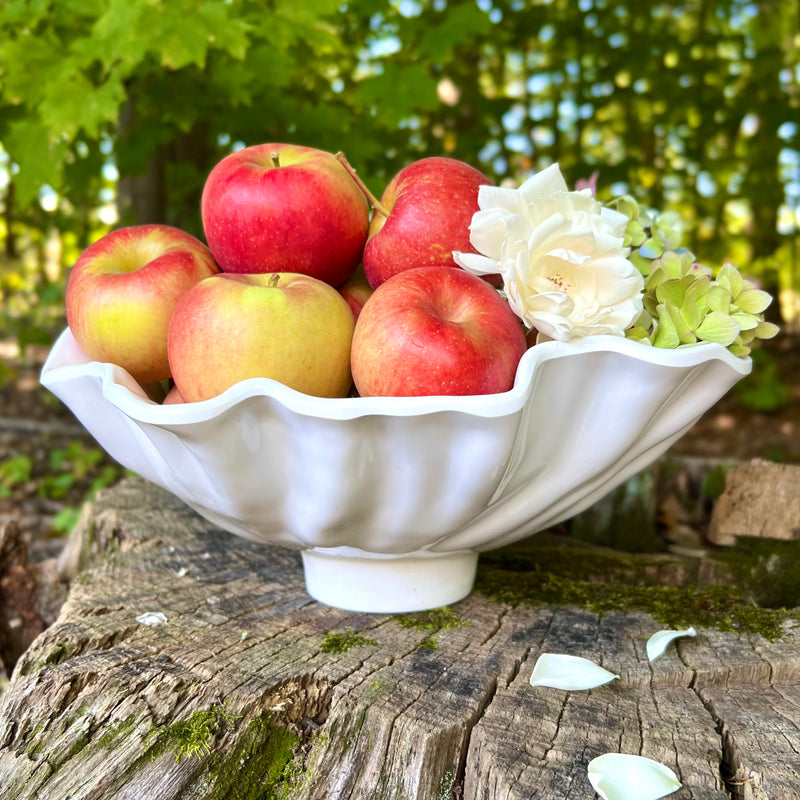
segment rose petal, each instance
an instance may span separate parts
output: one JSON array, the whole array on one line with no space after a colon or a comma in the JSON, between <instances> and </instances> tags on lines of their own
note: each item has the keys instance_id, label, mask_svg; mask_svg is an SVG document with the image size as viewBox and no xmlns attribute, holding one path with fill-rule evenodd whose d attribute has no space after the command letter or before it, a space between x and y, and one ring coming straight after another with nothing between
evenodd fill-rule
<instances>
[{"instance_id":1,"label":"rose petal","mask_svg":"<svg viewBox=\"0 0 800 800\"><path fill-rule=\"evenodd\" d=\"M518 189L490 186L481 186L478 194L479 210L473 216L470 226L470 243L485 260L476 260L458 252L455 261L469 271L478 273L497 272L502 276L504 291L514 312L527 324L560 341L595 334L611 334L622 336L641 314L644 283L641 273L629 259L630 249L623 245L628 216L602 206L589 192L569 191L557 163L528 178ZM570 297L570 303L545 309L547 316L541 316L536 300L538 295L555 291ZM551 317L554 313L564 318L558 321Z\"/></svg>"},{"instance_id":2,"label":"rose petal","mask_svg":"<svg viewBox=\"0 0 800 800\"><path fill-rule=\"evenodd\" d=\"M576 656L546 653L539 656L533 670L530 680L530 685L562 689L569 691L589 690L605 684L620 677L588 659Z\"/></svg>"},{"instance_id":3,"label":"rose petal","mask_svg":"<svg viewBox=\"0 0 800 800\"><path fill-rule=\"evenodd\" d=\"M453 256L456 263L467 271L477 275L497 274L497 262L484 256L476 254L453 251Z\"/></svg>"},{"instance_id":4,"label":"rose petal","mask_svg":"<svg viewBox=\"0 0 800 800\"><path fill-rule=\"evenodd\" d=\"M595 791L605 800L657 800L678 790L682 785L672 770L660 763L642 756L613 753L608 753L591 760L588 766L588 778Z\"/></svg>"},{"instance_id":5,"label":"rose petal","mask_svg":"<svg viewBox=\"0 0 800 800\"><path fill-rule=\"evenodd\" d=\"M152 627L167 623L167 617L160 611L153 612L152 610L141 614L136 617L136 622L140 624Z\"/></svg>"},{"instance_id":6,"label":"rose petal","mask_svg":"<svg viewBox=\"0 0 800 800\"><path fill-rule=\"evenodd\" d=\"M646 648L648 659L652 662L663 654L670 643L675 639L683 637L692 637L696 636L696 631L693 626L683 630L665 630L659 631L652 635L647 641Z\"/></svg>"}]
</instances>

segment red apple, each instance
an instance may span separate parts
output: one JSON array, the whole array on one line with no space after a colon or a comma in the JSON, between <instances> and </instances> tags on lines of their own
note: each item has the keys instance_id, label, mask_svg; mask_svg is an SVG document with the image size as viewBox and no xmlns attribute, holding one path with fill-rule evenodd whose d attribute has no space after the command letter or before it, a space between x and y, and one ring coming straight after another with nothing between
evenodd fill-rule
<instances>
[{"instance_id":1,"label":"red apple","mask_svg":"<svg viewBox=\"0 0 800 800\"><path fill-rule=\"evenodd\" d=\"M169 359L175 384L186 403L200 401L218 395L234 384L253 377L270 378L306 394L324 397L344 397L351 387L350 354L354 323L350 308L337 290L324 282L303 274L282 272L265 274L240 274L222 273L203 280L184 295L173 313L168 332Z\"/></svg>"},{"instance_id":2,"label":"red apple","mask_svg":"<svg viewBox=\"0 0 800 800\"><path fill-rule=\"evenodd\" d=\"M355 386L361 396L466 395L497 393L509 390L513 385L518 363L526 349L524 328L506 301L485 281L458 268L446 266L431 266L406 270L390 278L378 287L363 307L356 326L352 345L351 364Z\"/></svg>"},{"instance_id":3,"label":"red apple","mask_svg":"<svg viewBox=\"0 0 800 800\"><path fill-rule=\"evenodd\" d=\"M220 272L208 248L196 238L178 229L163 225L142 225L118 229L104 236L84 250L71 271L65 298L67 321L75 339L91 359L115 364L125 369L139 382L145 384L166 379L170 376L167 349L167 333L170 317L180 297L198 281Z\"/></svg>"},{"instance_id":4,"label":"red apple","mask_svg":"<svg viewBox=\"0 0 800 800\"><path fill-rule=\"evenodd\" d=\"M363 271L363 267L359 266L350 278L337 288L342 296L343 296L351 310L356 321L365 302L373 292L373 290L367 281Z\"/></svg>"},{"instance_id":5,"label":"red apple","mask_svg":"<svg viewBox=\"0 0 800 800\"><path fill-rule=\"evenodd\" d=\"M242 149L223 158L210 172L202 192L201 210L206 242L223 271L237 273L295 272L310 275L334 286L341 284L351 275L360 261L368 229L369 211L366 199L333 154L318 149L287 144L261 144Z\"/></svg>"},{"instance_id":6,"label":"red apple","mask_svg":"<svg viewBox=\"0 0 800 800\"><path fill-rule=\"evenodd\" d=\"M391 180L375 207L363 256L365 274L371 286L376 288L393 275L410 268L433 265L456 266L451 252L476 252L469 240L469 227L474 213L478 210L478 187L492 182L482 173L463 161L445 157L429 157L414 162L403 169Z\"/></svg>"}]
</instances>

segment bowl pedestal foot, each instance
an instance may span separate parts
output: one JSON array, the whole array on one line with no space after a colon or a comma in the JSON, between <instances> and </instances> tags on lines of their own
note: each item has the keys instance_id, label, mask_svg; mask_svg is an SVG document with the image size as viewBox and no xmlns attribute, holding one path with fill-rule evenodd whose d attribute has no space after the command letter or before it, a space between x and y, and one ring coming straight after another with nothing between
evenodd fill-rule
<instances>
[{"instance_id":1,"label":"bowl pedestal foot","mask_svg":"<svg viewBox=\"0 0 800 800\"><path fill-rule=\"evenodd\" d=\"M457 602L470 593L474 582L478 557L477 552L461 552L438 555L385 557L353 556L317 548L301 551L307 591L315 599L324 604L349 611L380 613L402 613L426 610Z\"/></svg>"}]
</instances>

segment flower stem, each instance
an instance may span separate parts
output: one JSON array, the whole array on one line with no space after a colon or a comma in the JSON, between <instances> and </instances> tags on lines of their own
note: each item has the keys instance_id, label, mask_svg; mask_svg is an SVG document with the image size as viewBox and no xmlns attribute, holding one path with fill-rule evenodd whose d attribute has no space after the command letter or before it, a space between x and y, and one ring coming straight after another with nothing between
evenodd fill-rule
<instances>
[{"instance_id":1,"label":"flower stem","mask_svg":"<svg viewBox=\"0 0 800 800\"><path fill-rule=\"evenodd\" d=\"M390 212L375 196L368 188L358 175L355 169L348 162L343 152L336 152L335 157L342 165L373 207L375 211L385 217L389 216Z\"/></svg>"}]
</instances>

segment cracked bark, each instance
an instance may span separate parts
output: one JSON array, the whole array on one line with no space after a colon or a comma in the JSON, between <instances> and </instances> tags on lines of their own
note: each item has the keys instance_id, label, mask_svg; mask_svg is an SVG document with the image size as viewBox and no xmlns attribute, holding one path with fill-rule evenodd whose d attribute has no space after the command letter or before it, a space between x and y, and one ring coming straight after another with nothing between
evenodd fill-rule
<instances>
[{"instance_id":1,"label":"cracked bark","mask_svg":"<svg viewBox=\"0 0 800 800\"><path fill-rule=\"evenodd\" d=\"M675 800L777 800L800 797L800 635L792 629L778 642L702 629L696 638L680 640L652 665L645 656L645 640L661 626L646 614L596 614L577 608L504 606L474 594L452 609L467 625L435 631L417 629L392 616L355 614L319 606L305 595L299 558L289 550L256 545L214 529L175 499L140 480L131 478L89 506L64 558L79 574L58 619L24 652L0 701L0 798L51 800L242 798L279 795L294 800L436 800L453 797L475 800L591 800L594 795L585 773L589 760L607 751L646 755L674 769L684 783ZM591 692L569 693L529 686L532 665L542 651L586 656L621 675L620 680ZM198 752L156 751L152 745L180 722L213 708L224 709L224 721L211 727ZM293 761L267 764L257 758L281 732L293 734ZM355 631L375 641L331 654L324 645L327 633ZM138 624L137 615L161 610L168 622L155 628ZM244 748L258 719L270 721L256 747Z\"/></svg>"}]
</instances>

